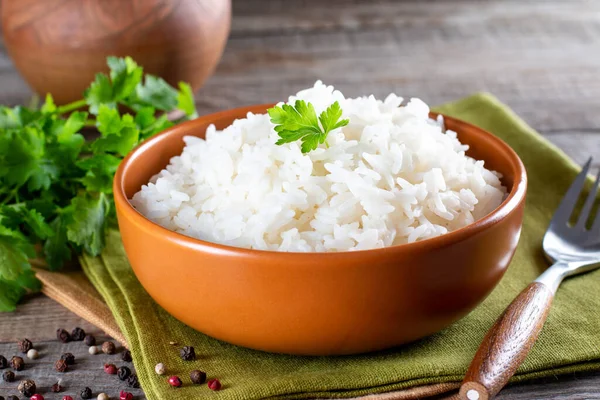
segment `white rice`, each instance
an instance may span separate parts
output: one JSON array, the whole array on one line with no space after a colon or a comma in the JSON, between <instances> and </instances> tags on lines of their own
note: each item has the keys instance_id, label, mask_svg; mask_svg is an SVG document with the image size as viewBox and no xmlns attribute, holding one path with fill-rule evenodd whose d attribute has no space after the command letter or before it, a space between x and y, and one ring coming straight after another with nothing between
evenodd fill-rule
<instances>
[{"instance_id":1,"label":"white rice","mask_svg":"<svg viewBox=\"0 0 600 400\"><path fill-rule=\"evenodd\" d=\"M380 248L431 238L465 226L493 211L503 200L506 194L498 173L484 169L484 161L477 161L465 155L468 146L461 144L454 131L443 132L440 122L428 118L429 107L419 99L412 98L406 106L400 107L403 99L391 93L383 102L371 96L347 100L340 91L319 82L289 98L289 104L300 98L312 103L318 114L337 100L350 124L330 133L327 140L329 148L323 145L305 155L300 151L300 142L276 145L278 137L268 115L249 114L220 132L213 125L207 129L206 140L190 136L184 138L186 145L181 155L172 158L169 165L133 196L130 203L146 217L168 229L203 240L238 247L266 250L303 252L341 251Z\"/></svg>"}]
</instances>

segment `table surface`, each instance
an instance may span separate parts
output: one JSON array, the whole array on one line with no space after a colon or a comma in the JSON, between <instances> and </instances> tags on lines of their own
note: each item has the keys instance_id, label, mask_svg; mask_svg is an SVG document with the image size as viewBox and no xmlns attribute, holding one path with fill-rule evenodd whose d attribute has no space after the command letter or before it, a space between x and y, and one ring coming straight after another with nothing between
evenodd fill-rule
<instances>
[{"instance_id":1,"label":"table surface","mask_svg":"<svg viewBox=\"0 0 600 400\"><path fill-rule=\"evenodd\" d=\"M437 104L462 97L477 91L489 91L509 105L532 126L581 164L591 155L599 156L593 167L598 170L600 155L600 2L592 0L549 1L489 0L485 2L470 0L439 1L303 0L234 0L232 33L223 57L215 73L197 95L197 107L201 114L248 104L278 101L319 79L340 89L348 96L371 94L382 97L392 91L405 97L418 96L430 104ZM65 351L72 351L80 361L75 370L65 375L65 383L93 381L94 389L115 389L114 380L99 371L109 356L89 356L81 343L61 344L55 340L55 328L79 326L101 336L98 330L42 294L26 298L15 313L0 314L0 354L13 355L17 338L28 337L39 345L44 356L34 363L49 365ZM556 377L507 387L498 398L503 400L600 399L600 372ZM0 104L26 103L32 93L12 66L0 37ZM50 386L59 376L45 373L43 386ZM0 381L0 393L9 387ZM30 369L24 375L35 373Z\"/></svg>"}]
</instances>

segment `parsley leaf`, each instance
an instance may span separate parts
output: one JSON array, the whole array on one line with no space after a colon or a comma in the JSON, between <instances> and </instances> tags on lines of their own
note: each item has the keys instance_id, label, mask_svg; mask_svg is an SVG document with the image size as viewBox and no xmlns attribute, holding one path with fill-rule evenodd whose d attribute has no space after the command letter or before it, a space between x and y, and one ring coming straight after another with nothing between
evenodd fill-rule
<instances>
[{"instance_id":1,"label":"parsley leaf","mask_svg":"<svg viewBox=\"0 0 600 400\"><path fill-rule=\"evenodd\" d=\"M190 85L184 82L180 82L178 86L180 90L177 96L178 108L184 111L188 117L192 119L198 117L196 110L194 102L194 96Z\"/></svg>"},{"instance_id":2,"label":"parsley leaf","mask_svg":"<svg viewBox=\"0 0 600 400\"><path fill-rule=\"evenodd\" d=\"M44 254L50 270L57 270L61 268L65 262L71 259L72 255L72 252L68 244L68 241L66 228L66 224L62 215L58 215L50 224L53 234L44 244Z\"/></svg>"},{"instance_id":3,"label":"parsley leaf","mask_svg":"<svg viewBox=\"0 0 600 400\"><path fill-rule=\"evenodd\" d=\"M327 135L335 129L345 126L349 123L348 119L340 120L342 113L339 103L337 101L330 106L317 117L313 105L302 100L296 100L294 106L285 104L271 108L267 111L275 128L280 138L276 143L278 145L289 143L301 140L301 149L302 153L307 153L315 149L321 144L326 143Z\"/></svg>"},{"instance_id":4,"label":"parsley leaf","mask_svg":"<svg viewBox=\"0 0 600 400\"><path fill-rule=\"evenodd\" d=\"M178 102L178 92L163 79L161 78L150 75L146 75L144 85L139 85L136 90L134 99L136 103L144 105L151 105L157 109L166 111L176 109Z\"/></svg>"},{"instance_id":5,"label":"parsley leaf","mask_svg":"<svg viewBox=\"0 0 600 400\"><path fill-rule=\"evenodd\" d=\"M69 209L68 220L66 227L67 237L70 241L84 248L90 254L95 256L98 255L104 246L105 240L105 234L104 230L106 223L106 217L108 213L108 202L105 194L101 193L95 196L84 193L80 193L72 201Z\"/></svg>"},{"instance_id":6,"label":"parsley leaf","mask_svg":"<svg viewBox=\"0 0 600 400\"><path fill-rule=\"evenodd\" d=\"M2 267L0 270L0 278L9 281L17 279L26 269L30 268L29 259L35 257L35 252L34 248L23 234L16 230L0 226L0 264Z\"/></svg>"}]
</instances>

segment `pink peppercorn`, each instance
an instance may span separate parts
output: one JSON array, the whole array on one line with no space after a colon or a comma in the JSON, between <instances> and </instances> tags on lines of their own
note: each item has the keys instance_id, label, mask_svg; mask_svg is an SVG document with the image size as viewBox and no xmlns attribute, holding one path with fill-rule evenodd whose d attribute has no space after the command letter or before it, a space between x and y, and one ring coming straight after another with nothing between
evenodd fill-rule
<instances>
[{"instance_id":1,"label":"pink peppercorn","mask_svg":"<svg viewBox=\"0 0 600 400\"><path fill-rule=\"evenodd\" d=\"M133 398L133 394L128 392L122 391L120 393L119 400L132 400Z\"/></svg>"},{"instance_id":2,"label":"pink peppercorn","mask_svg":"<svg viewBox=\"0 0 600 400\"><path fill-rule=\"evenodd\" d=\"M220 390L222 386L219 380L217 379L212 379L208 381L207 385L211 390L216 391Z\"/></svg>"},{"instance_id":3,"label":"pink peppercorn","mask_svg":"<svg viewBox=\"0 0 600 400\"><path fill-rule=\"evenodd\" d=\"M31 399L29 400L44 400L44 397L40 394L35 394L29 398Z\"/></svg>"},{"instance_id":4,"label":"pink peppercorn","mask_svg":"<svg viewBox=\"0 0 600 400\"><path fill-rule=\"evenodd\" d=\"M66 395L61 399L64 400L73 400L73 398L71 396L67 395Z\"/></svg>"},{"instance_id":5,"label":"pink peppercorn","mask_svg":"<svg viewBox=\"0 0 600 400\"><path fill-rule=\"evenodd\" d=\"M104 367L104 371L108 374L113 374L111 375L117 374L117 367L113 364L105 364Z\"/></svg>"},{"instance_id":6,"label":"pink peppercorn","mask_svg":"<svg viewBox=\"0 0 600 400\"><path fill-rule=\"evenodd\" d=\"M176 376L171 376L168 380L169 384L174 387L180 387L182 386L182 382L180 378Z\"/></svg>"}]
</instances>

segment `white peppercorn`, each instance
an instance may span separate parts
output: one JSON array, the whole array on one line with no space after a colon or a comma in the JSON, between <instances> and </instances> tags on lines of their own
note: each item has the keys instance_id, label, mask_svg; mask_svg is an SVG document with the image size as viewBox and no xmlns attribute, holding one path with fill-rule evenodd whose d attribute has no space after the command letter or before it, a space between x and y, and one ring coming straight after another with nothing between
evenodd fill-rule
<instances>
[{"instance_id":1,"label":"white peppercorn","mask_svg":"<svg viewBox=\"0 0 600 400\"><path fill-rule=\"evenodd\" d=\"M156 374L160 375L164 375L166 373L166 369L163 363L158 363L157 365L156 363L155 370Z\"/></svg>"},{"instance_id":2,"label":"white peppercorn","mask_svg":"<svg viewBox=\"0 0 600 400\"><path fill-rule=\"evenodd\" d=\"M98 354L100 351L98 347L99 346L90 346L89 349L89 354L94 355Z\"/></svg>"},{"instance_id":3,"label":"white peppercorn","mask_svg":"<svg viewBox=\"0 0 600 400\"><path fill-rule=\"evenodd\" d=\"M27 351L27 358L34 360L39 358L39 354L37 350L35 349L31 349Z\"/></svg>"},{"instance_id":4,"label":"white peppercorn","mask_svg":"<svg viewBox=\"0 0 600 400\"><path fill-rule=\"evenodd\" d=\"M110 399L108 395L104 393L100 393L97 398L97 400L108 400Z\"/></svg>"}]
</instances>

